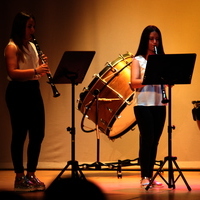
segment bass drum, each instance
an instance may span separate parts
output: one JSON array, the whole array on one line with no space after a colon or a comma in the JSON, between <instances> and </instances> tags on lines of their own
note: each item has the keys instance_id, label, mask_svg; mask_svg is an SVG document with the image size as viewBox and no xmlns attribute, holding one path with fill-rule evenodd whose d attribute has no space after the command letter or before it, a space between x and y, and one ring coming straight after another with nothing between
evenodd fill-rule
<instances>
[{"instance_id":1,"label":"bass drum","mask_svg":"<svg viewBox=\"0 0 200 200\"><path fill-rule=\"evenodd\" d=\"M100 73L95 75L93 80L88 87L83 89L83 91L80 95L80 98L78 102L78 110L80 110L83 115L81 127L84 132L91 132L97 129L86 130L84 124L85 117L91 120L98 126L98 128L101 132L105 134L111 139L115 139L123 135L130 130L136 125L136 121L133 110L133 98L134 92L131 88L129 83L130 81L130 64L132 63L133 55L128 52L126 54L120 55L117 59L112 62L107 62L105 67Z\"/></svg>"}]
</instances>

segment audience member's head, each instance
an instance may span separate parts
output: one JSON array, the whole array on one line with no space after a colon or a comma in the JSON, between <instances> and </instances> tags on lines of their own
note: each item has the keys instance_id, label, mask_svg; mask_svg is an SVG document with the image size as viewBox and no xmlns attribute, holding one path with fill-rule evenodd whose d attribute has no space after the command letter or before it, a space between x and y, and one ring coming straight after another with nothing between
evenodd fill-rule
<instances>
[{"instance_id":1,"label":"audience member's head","mask_svg":"<svg viewBox=\"0 0 200 200\"><path fill-rule=\"evenodd\" d=\"M95 184L85 179L71 178L61 178L63 179L53 181L51 185L46 189L45 194L45 200L58 200L63 199L74 200L78 199L97 200L106 200L106 198L104 194L100 188Z\"/></svg>"},{"instance_id":2,"label":"audience member's head","mask_svg":"<svg viewBox=\"0 0 200 200\"><path fill-rule=\"evenodd\" d=\"M18 193L17 193L13 191L0 191L0 200L25 200L25 198Z\"/></svg>"}]
</instances>

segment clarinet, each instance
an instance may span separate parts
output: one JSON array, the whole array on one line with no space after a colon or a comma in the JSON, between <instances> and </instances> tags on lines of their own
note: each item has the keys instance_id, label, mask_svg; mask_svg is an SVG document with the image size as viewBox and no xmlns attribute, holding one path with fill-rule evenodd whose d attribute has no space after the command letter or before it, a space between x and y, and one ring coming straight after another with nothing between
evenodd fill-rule
<instances>
[{"instance_id":1,"label":"clarinet","mask_svg":"<svg viewBox=\"0 0 200 200\"><path fill-rule=\"evenodd\" d=\"M164 104L168 103L168 101L165 89L162 83L161 85L162 97L162 101L160 101ZM157 48L158 47L154 46L154 50L156 55L158 54Z\"/></svg>"},{"instance_id":2,"label":"clarinet","mask_svg":"<svg viewBox=\"0 0 200 200\"><path fill-rule=\"evenodd\" d=\"M46 73L47 77L49 81L46 83L49 83L52 89L53 93L53 97L59 97L60 95L60 94L57 89L53 82L53 79L51 73ZM45 63L45 61L42 56L43 54L43 53L40 48L38 43L33 34L32 36L33 42L35 46L38 53L38 55L44 65Z\"/></svg>"}]
</instances>

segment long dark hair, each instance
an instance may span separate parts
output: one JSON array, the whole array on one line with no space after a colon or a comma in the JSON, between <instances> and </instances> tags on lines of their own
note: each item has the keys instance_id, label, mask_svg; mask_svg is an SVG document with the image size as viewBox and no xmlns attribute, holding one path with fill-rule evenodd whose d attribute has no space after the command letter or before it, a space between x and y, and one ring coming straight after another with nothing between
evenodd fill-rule
<instances>
[{"instance_id":1,"label":"long dark hair","mask_svg":"<svg viewBox=\"0 0 200 200\"><path fill-rule=\"evenodd\" d=\"M160 31L157 27L153 25L150 25L148 26L143 30L140 40L139 46L137 51L135 55L135 56L142 55L144 58L146 55L148 50L149 38L151 32L157 32L159 36L159 46L157 48L158 54L164 54L164 52L162 40L162 36Z\"/></svg>"},{"instance_id":2,"label":"long dark hair","mask_svg":"<svg viewBox=\"0 0 200 200\"><path fill-rule=\"evenodd\" d=\"M12 39L15 44L16 44L19 49L19 56L22 61L23 59L23 58L22 54L25 53L23 47L23 40L25 36L26 28L27 21L32 18L35 22L35 17L31 14L27 12L20 12L18 13L17 13L13 21L11 32L10 39Z\"/></svg>"}]
</instances>

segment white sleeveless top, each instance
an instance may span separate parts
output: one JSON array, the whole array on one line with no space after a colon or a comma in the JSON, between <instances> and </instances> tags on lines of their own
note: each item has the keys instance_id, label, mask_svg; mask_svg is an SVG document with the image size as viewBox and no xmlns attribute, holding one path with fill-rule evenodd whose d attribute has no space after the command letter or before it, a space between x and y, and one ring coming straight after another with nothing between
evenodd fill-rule
<instances>
[{"instance_id":1,"label":"white sleeveless top","mask_svg":"<svg viewBox=\"0 0 200 200\"><path fill-rule=\"evenodd\" d=\"M162 93L161 86L159 85L145 85L145 86L141 88L137 88L136 91L136 92L133 98L134 100L134 105L137 106L166 106L161 102L162 100ZM146 67L147 61L143 56L136 56L135 59L139 61L140 69L140 75L142 79L143 79Z\"/></svg>"},{"instance_id":2,"label":"white sleeveless top","mask_svg":"<svg viewBox=\"0 0 200 200\"><path fill-rule=\"evenodd\" d=\"M24 55L24 62L20 61L19 61L18 65L19 63L19 69L34 69L38 67L39 65L39 59L37 51L35 45L31 42L28 43L28 48L27 50L24 46L25 53L26 52ZM8 44L9 45L13 45L17 48L16 44L15 44L11 39ZM33 79L29 79L31 80L35 80L35 77L31 78ZM9 76L8 79L8 80L12 80Z\"/></svg>"}]
</instances>

